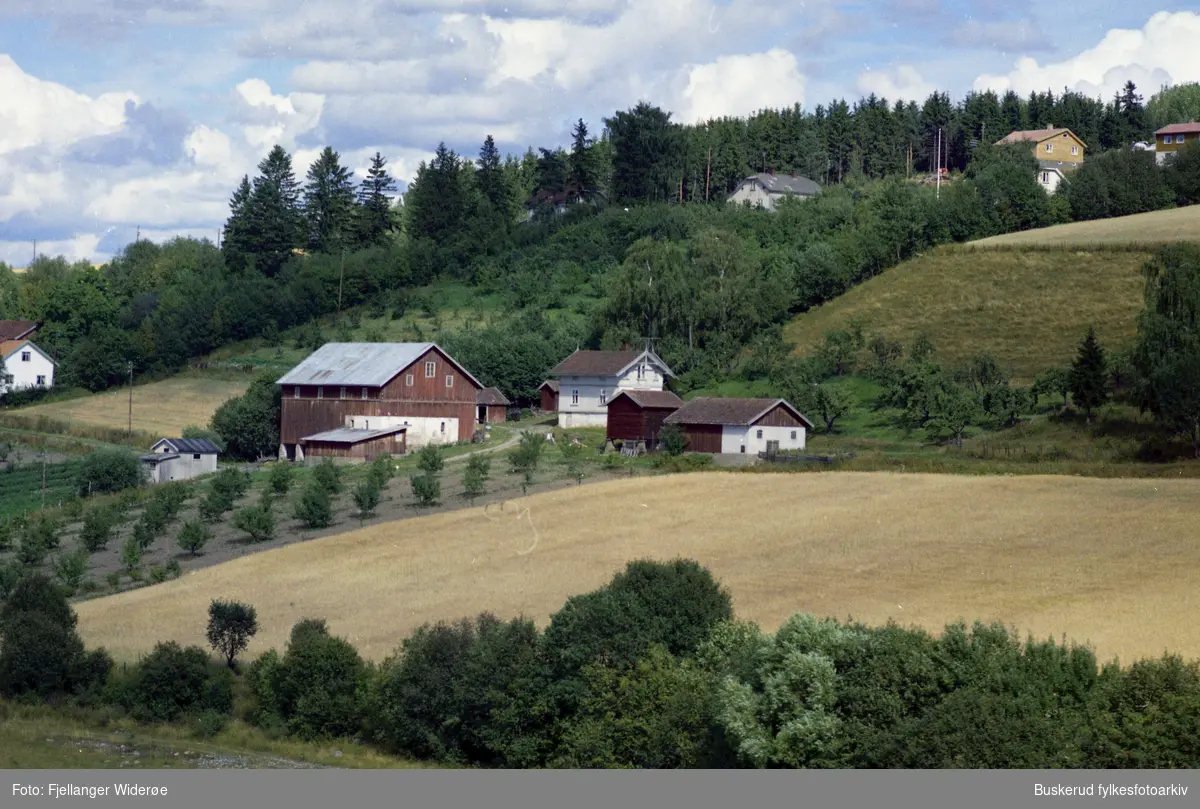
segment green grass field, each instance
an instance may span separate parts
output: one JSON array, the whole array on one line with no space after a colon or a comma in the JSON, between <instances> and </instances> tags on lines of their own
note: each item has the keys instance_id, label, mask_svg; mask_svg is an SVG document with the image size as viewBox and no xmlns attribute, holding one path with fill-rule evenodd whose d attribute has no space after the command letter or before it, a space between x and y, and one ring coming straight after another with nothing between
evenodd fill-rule
<instances>
[{"instance_id":1,"label":"green grass field","mask_svg":"<svg viewBox=\"0 0 1200 809\"><path fill-rule=\"evenodd\" d=\"M920 331L932 340L940 361L953 367L984 351L993 354L1016 380L1027 382L1043 370L1069 362L1088 327L1093 325L1103 346L1113 350L1128 347L1136 332L1136 319L1142 308L1144 283L1140 271L1150 252L1132 249L1081 251L1008 249L981 251L942 248L886 271L820 307L799 316L785 328L785 338L796 344L798 354L809 354L818 347L826 331L842 328L857 317L869 332L900 341L907 347Z\"/></svg>"},{"instance_id":2,"label":"green grass field","mask_svg":"<svg viewBox=\"0 0 1200 809\"><path fill-rule=\"evenodd\" d=\"M1003 246L1061 246L1094 247L1118 245L1155 245L1197 239L1200 235L1200 204L1185 207L1099 220L1070 223L1051 227L1001 235L968 243L968 248L985 248Z\"/></svg>"}]
</instances>

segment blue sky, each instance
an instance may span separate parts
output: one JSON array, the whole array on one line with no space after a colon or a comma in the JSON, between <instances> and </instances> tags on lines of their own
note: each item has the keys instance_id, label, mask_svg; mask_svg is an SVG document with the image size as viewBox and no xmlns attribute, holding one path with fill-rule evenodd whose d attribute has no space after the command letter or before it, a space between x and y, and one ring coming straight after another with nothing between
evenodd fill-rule
<instances>
[{"instance_id":1,"label":"blue sky","mask_svg":"<svg viewBox=\"0 0 1200 809\"><path fill-rule=\"evenodd\" d=\"M565 143L571 122L582 116L597 131L602 117L643 99L662 105L684 122L798 103L809 109L840 96L851 100L867 93L921 101L935 88L958 98L972 89L1073 89L1107 98L1130 77L1149 95L1165 83L1200 81L1200 14L1179 0L1155 0L1152 6L1115 0L1049 6L1026 0L808 0L783 4L770 0L330 0L297 4L291 0L3 0L0 4L0 261L24 266L37 238L40 252L101 261L132 239L138 225L143 236L160 241L176 235L216 236L234 186L276 142L291 151L300 176L324 143L334 146L353 169L363 170L376 149L388 157L395 176L407 181L440 140L472 156L489 132L506 152Z\"/></svg>"}]
</instances>

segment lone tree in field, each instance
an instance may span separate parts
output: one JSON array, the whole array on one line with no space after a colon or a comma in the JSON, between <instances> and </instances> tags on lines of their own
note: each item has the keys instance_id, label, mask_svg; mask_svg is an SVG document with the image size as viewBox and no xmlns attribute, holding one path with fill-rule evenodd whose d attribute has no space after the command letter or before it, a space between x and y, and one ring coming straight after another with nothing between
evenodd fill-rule
<instances>
[{"instance_id":1,"label":"lone tree in field","mask_svg":"<svg viewBox=\"0 0 1200 809\"><path fill-rule=\"evenodd\" d=\"M373 514L381 499L381 490L375 477L369 476L367 480L360 483L352 492L353 499L359 512L360 524L367 517Z\"/></svg>"},{"instance_id":2,"label":"lone tree in field","mask_svg":"<svg viewBox=\"0 0 1200 809\"><path fill-rule=\"evenodd\" d=\"M686 451L687 443L687 437L684 431L678 425L672 424L666 424L660 428L658 437L663 446L663 450L669 455L674 456L680 456Z\"/></svg>"},{"instance_id":3,"label":"lone tree in field","mask_svg":"<svg viewBox=\"0 0 1200 809\"><path fill-rule=\"evenodd\" d=\"M1104 351L1096 339L1094 328L1089 328L1087 335L1080 345L1077 356L1071 369L1069 381L1072 396L1077 407L1083 408L1090 424L1093 409L1100 408L1108 399L1108 370Z\"/></svg>"},{"instance_id":4,"label":"lone tree in field","mask_svg":"<svg viewBox=\"0 0 1200 809\"><path fill-rule=\"evenodd\" d=\"M211 537L211 532L204 523L197 521L185 524L177 538L178 546L193 556L197 555L207 543Z\"/></svg>"},{"instance_id":5,"label":"lone tree in field","mask_svg":"<svg viewBox=\"0 0 1200 809\"><path fill-rule=\"evenodd\" d=\"M258 631L256 610L251 606L239 602L214 600L209 607L209 619L206 636L212 648L225 657L229 669L235 669L235 657L248 646L249 641Z\"/></svg>"},{"instance_id":6,"label":"lone tree in field","mask_svg":"<svg viewBox=\"0 0 1200 809\"><path fill-rule=\"evenodd\" d=\"M440 448L434 444L427 444L418 451L418 467L424 472L431 475L436 474L444 469L444 460Z\"/></svg>"},{"instance_id":7,"label":"lone tree in field","mask_svg":"<svg viewBox=\"0 0 1200 809\"><path fill-rule=\"evenodd\" d=\"M313 479L304 490L295 505L294 516L309 528L316 529L327 527L331 524L333 519L332 500L329 492L318 480Z\"/></svg>"},{"instance_id":8,"label":"lone tree in field","mask_svg":"<svg viewBox=\"0 0 1200 809\"><path fill-rule=\"evenodd\" d=\"M274 465L270 472L268 482L268 490L279 495L286 495L290 489L294 478L292 462L281 460Z\"/></svg>"}]
</instances>

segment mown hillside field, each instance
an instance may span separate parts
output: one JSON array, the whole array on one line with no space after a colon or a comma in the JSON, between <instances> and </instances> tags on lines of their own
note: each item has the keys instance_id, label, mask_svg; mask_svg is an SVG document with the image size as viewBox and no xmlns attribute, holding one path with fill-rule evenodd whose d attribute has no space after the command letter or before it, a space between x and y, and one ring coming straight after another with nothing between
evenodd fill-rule
<instances>
[{"instance_id":1,"label":"mown hillside field","mask_svg":"<svg viewBox=\"0 0 1200 809\"><path fill-rule=\"evenodd\" d=\"M975 251L943 247L891 269L827 303L795 318L784 330L785 338L795 343L797 353L810 354L820 344L826 331L845 328L857 318L868 331L908 345L922 331L937 348L939 359L951 367L957 367L979 353L991 353L1016 380L1028 382L1044 369L1069 363L1089 326L1094 326L1101 342L1114 348L1127 348L1135 336L1138 315L1143 307L1144 280L1140 270L1151 253L1136 249L1074 251L1012 248Z\"/></svg>"},{"instance_id":2,"label":"mown hillside field","mask_svg":"<svg viewBox=\"0 0 1200 809\"><path fill-rule=\"evenodd\" d=\"M1183 207L1088 221L1066 223L1032 230L994 236L965 243L963 247L976 248L1031 246L1067 246L1090 247L1121 245L1151 245L1194 240L1200 236L1200 205L1191 205Z\"/></svg>"},{"instance_id":3,"label":"mown hillside field","mask_svg":"<svg viewBox=\"0 0 1200 809\"><path fill-rule=\"evenodd\" d=\"M881 625L891 619L935 631L960 619L997 620L1042 639L1050 636L1093 644L1102 659L1154 657L1167 650L1192 658L1200 654L1200 634L1194 622L1200 576L1200 545L1195 540L1200 511L1200 481L1102 480L1061 477L974 477L856 473L828 475L737 475L706 473L604 483L389 524L255 554L191 573L178 580L78 604L81 634L89 646L104 645L119 659L132 660L163 639L204 645L204 614L211 599L236 599L256 606L261 627L249 653L282 645L296 620L319 615L368 657L381 660L421 624L492 611L503 619L523 615L542 623L571 595L599 586L631 559L683 556L699 561L730 589L737 614L771 631L796 611ZM615 527L611 514L636 516Z\"/></svg>"}]
</instances>

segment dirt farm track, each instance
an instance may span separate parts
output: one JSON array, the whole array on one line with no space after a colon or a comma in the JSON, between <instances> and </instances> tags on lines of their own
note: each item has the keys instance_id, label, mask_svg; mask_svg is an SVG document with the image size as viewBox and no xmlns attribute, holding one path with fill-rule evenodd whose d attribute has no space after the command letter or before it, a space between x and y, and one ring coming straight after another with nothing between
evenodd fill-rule
<instances>
[{"instance_id":1,"label":"dirt farm track","mask_svg":"<svg viewBox=\"0 0 1200 809\"><path fill-rule=\"evenodd\" d=\"M191 573L177 580L77 605L84 640L105 646L119 659L131 659L162 639L203 646L207 607L213 598L237 598L257 607L261 629L249 654L282 645L296 619L321 616L369 657L382 660L414 628L425 622L462 617L489 610L504 618L524 613L542 624L570 596L601 585L630 558L686 556L704 563L732 591L736 613L771 630L798 610L880 624L890 618L936 631L955 620L997 620L1041 638L1067 638L1093 646L1102 660L1158 656L1167 651L1200 658L1200 481L847 473L761 475L709 473L599 483L507 502L389 523L251 555Z\"/></svg>"}]
</instances>

